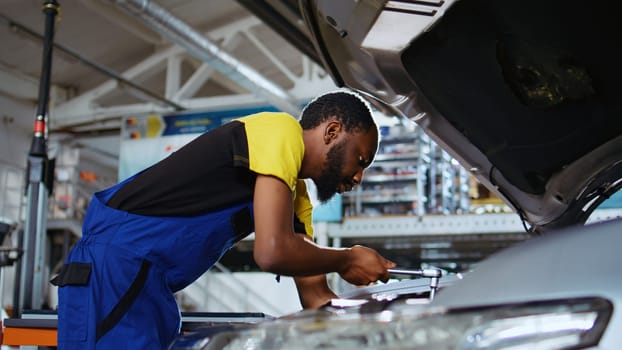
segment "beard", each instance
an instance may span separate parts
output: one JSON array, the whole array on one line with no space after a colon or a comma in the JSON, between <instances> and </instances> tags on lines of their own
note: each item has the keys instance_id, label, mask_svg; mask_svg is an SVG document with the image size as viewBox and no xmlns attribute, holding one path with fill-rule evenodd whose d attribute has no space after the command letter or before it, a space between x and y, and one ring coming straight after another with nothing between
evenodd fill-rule
<instances>
[{"instance_id":1,"label":"beard","mask_svg":"<svg viewBox=\"0 0 622 350\"><path fill-rule=\"evenodd\" d=\"M328 151L322 172L318 178L314 182L317 188L317 195L318 199L321 203L325 203L335 195L339 186L342 182L341 170L344 156L345 140L340 143L335 145Z\"/></svg>"}]
</instances>

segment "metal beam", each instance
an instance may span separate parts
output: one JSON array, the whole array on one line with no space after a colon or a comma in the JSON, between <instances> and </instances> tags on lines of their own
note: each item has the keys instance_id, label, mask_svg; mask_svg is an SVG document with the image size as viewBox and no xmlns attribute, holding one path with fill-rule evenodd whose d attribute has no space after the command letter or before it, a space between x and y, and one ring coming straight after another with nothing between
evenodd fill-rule
<instances>
[{"instance_id":1,"label":"metal beam","mask_svg":"<svg viewBox=\"0 0 622 350\"><path fill-rule=\"evenodd\" d=\"M380 217L373 218L363 217L346 218L341 224L328 224L328 237L350 238L355 237L417 236L436 235L454 235L516 233L524 233L525 230L518 215L513 213L505 214L488 214L478 215L474 214L454 215L432 215L414 216Z\"/></svg>"},{"instance_id":2,"label":"metal beam","mask_svg":"<svg viewBox=\"0 0 622 350\"><path fill-rule=\"evenodd\" d=\"M77 52L60 44L54 43L51 46L56 50L77 60L82 64L102 74L112 78L124 84L124 85L142 93L170 106L177 110L183 110L183 107L137 84L105 66L92 61L84 57ZM44 36L22 24L16 22L5 16L0 14L0 19L7 23L10 28L27 34L38 39L43 40Z\"/></svg>"},{"instance_id":3,"label":"metal beam","mask_svg":"<svg viewBox=\"0 0 622 350\"><path fill-rule=\"evenodd\" d=\"M175 111L171 107L151 102L117 105L102 106L97 101L119 90L119 81L112 79L63 103L56 105L53 111L55 116L50 126L52 130L67 130L73 127L90 123L96 124L105 119L113 119L132 114L157 113L169 113ZM233 82L225 83L226 77L221 74L213 75L215 67L197 58L196 70L169 99L188 109L226 109L235 106L255 106L266 105L266 99L256 94L252 94ZM294 86L288 93L303 102L323 92L335 89L332 79L324 71L305 56L299 55L303 61L303 74L296 79ZM186 54L184 48L175 45L164 49L146 58L120 74L124 79L138 81L157 70L166 69L169 58ZM221 43L221 47L229 50L235 48L242 33L254 31L254 27L263 25L256 17L248 16L212 30L207 35ZM196 92L207 81L212 79L238 95L207 97L194 96Z\"/></svg>"},{"instance_id":4,"label":"metal beam","mask_svg":"<svg viewBox=\"0 0 622 350\"><path fill-rule=\"evenodd\" d=\"M224 51L216 44L181 20L175 17L165 9L151 1L137 0L110 0L121 8L140 18L153 29L176 44L184 48L192 55L207 62L220 72L255 94L261 96L281 110L297 116L300 112L298 102L283 89L266 78L255 70Z\"/></svg>"}]
</instances>

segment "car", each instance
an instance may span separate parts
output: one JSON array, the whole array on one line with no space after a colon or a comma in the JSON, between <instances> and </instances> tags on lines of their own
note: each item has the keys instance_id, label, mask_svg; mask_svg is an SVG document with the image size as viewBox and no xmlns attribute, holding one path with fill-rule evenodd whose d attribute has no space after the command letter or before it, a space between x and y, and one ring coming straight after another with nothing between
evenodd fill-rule
<instances>
[{"instance_id":1,"label":"car","mask_svg":"<svg viewBox=\"0 0 622 350\"><path fill-rule=\"evenodd\" d=\"M525 241L497 253L481 262L471 271L441 289L432 301L408 294L387 297L391 289L402 289L402 282L386 284L382 293L383 297L367 297L363 299L347 299L349 303L337 301L318 310L307 310L274 319L243 325L198 328L180 337L172 344L170 349L248 349L489 349L618 349L622 341L622 315L620 308L622 301L622 285L618 278L622 270L622 254L618 253L622 242L622 220L617 220L567 228Z\"/></svg>"},{"instance_id":2,"label":"car","mask_svg":"<svg viewBox=\"0 0 622 350\"><path fill-rule=\"evenodd\" d=\"M617 349L622 342L622 285L617 278L622 272L622 218L591 224L590 215L614 196L619 198L622 181L622 107L621 93L622 23L616 19L622 3L611 1L604 2L512 0L453 0L373 1L283 0L289 8L295 7L306 25L308 41L296 45L314 48L315 56L338 86L359 92L379 111L413 121L485 186L514 210L534 237L497 252L461 274L441 276L437 293L427 278L355 289L339 296L344 297L318 310L308 310L223 331L196 330L180 337L170 349L362 349ZM197 341L190 344L176 346L191 337Z\"/></svg>"}]
</instances>

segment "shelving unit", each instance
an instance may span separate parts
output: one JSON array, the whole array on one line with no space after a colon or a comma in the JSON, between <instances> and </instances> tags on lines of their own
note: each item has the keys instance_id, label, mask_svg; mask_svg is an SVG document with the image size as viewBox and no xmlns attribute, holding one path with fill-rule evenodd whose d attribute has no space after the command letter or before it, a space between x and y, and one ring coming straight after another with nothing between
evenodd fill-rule
<instances>
[{"instance_id":1,"label":"shelving unit","mask_svg":"<svg viewBox=\"0 0 622 350\"><path fill-rule=\"evenodd\" d=\"M373 163L365 172L362 184L353 192L344 194L344 216L349 217L365 216L402 215L446 214L459 213L468 210L469 191L468 173L443 151L416 125L397 125L388 127L381 127L381 138L378 151Z\"/></svg>"},{"instance_id":2,"label":"shelving unit","mask_svg":"<svg viewBox=\"0 0 622 350\"><path fill-rule=\"evenodd\" d=\"M444 151L436 144L430 141L430 153L433 160L429 170L429 179L431 183L428 193L428 204L426 213L435 214L446 214L463 213L469 211L470 201L469 190L470 188L468 172L454 159L448 153Z\"/></svg>"}]
</instances>

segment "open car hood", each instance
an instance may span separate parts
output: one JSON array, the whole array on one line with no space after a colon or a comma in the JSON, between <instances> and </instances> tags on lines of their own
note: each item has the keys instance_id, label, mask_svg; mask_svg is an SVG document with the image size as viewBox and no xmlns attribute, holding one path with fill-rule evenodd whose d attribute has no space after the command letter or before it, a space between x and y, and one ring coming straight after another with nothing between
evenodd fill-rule
<instances>
[{"instance_id":1,"label":"open car hood","mask_svg":"<svg viewBox=\"0 0 622 350\"><path fill-rule=\"evenodd\" d=\"M622 5L618 2L510 0L426 0L408 1L302 0L298 4L321 62L337 84L363 93L374 106L383 111L413 120L436 142L454 157L484 185L509 205L537 231L584 222L594 208L622 186L622 68L622 23L616 18Z\"/></svg>"}]
</instances>

